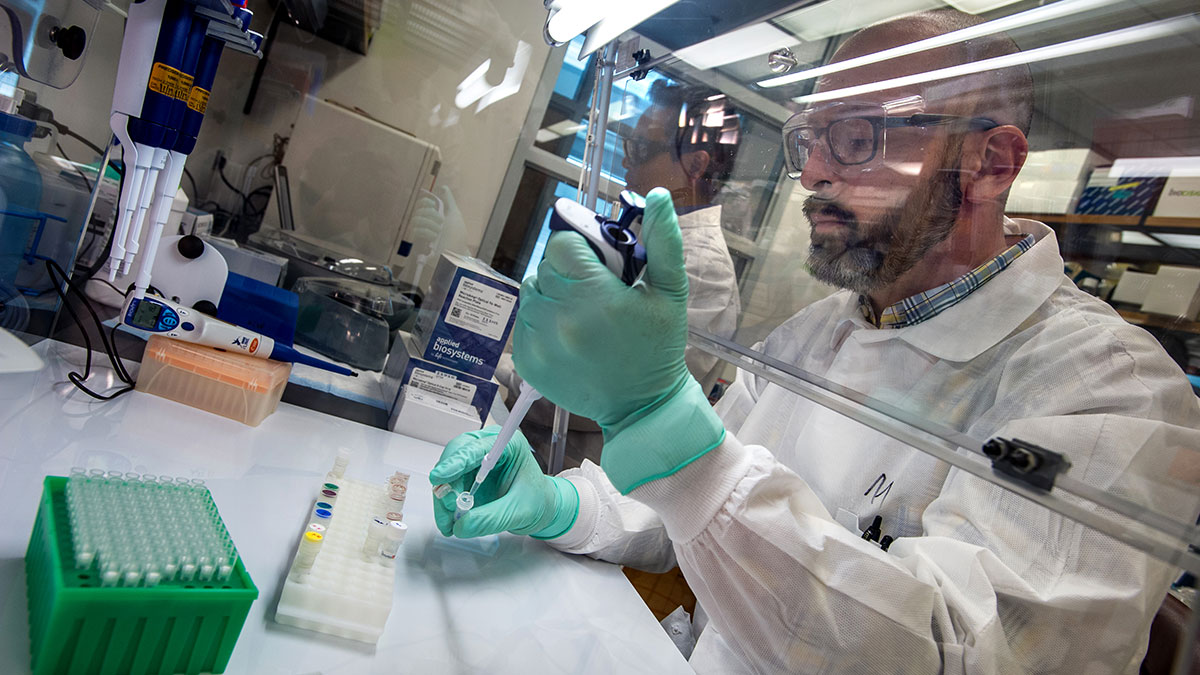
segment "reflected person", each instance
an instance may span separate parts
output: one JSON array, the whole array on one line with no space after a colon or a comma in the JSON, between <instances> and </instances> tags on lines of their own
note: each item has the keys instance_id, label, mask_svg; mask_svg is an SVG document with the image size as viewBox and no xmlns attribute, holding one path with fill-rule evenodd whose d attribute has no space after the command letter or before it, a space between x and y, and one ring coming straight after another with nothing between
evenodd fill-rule
<instances>
[{"instance_id":1,"label":"reflected person","mask_svg":"<svg viewBox=\"0 0 1200 675\"><path fill-rule=\"evenodd\" d=\"M740 297L734 265L722 229L722 206L713 203L732 173L741 140L741 115L727 98L708 88L686 87L659 79L650 86L649 103L632 128L625 131L623 164L627 188L643 196L658 185L670 190L683 240L685 269L688 277L687 326L725 339L734 336L740 311ZM550 446L553 405L544 399L534 404L521 426L533 446L540 449ZM572 416L568 441L572 456L597 457L602 443L597 426L592 421ZM691 346L685 350L685 364L705 392L712 391L722 366L718 358ZM514 403L521 380L514 368L510 354L503 355L495 377L511 394L508 403Z\"/></svg>"},{"instance_id":2,"label":"reflected person","mask_svg":"<svg viewBox=\"0 0 1200 675\"><path fill-rule=\"evenodd\" d=\"M700 672L1045 672L1134 673L1145 651L1148 628L1175 571L1164 563L745 371L713 410L685 366L687 274L669 193L650 193L643 236L649 258L644 286L626 287L608 273L577 234L552 236L538 274L523 285L514 337L516 369L548 399L599 422L606 438L600 463L552 477L541 475L520 436L511 442L473 511L453 523L453 503L434 502L441 531L465 538L505 530L546 539L555 548L650 570L680 567L709 618L689 662ZM1025 159L1033 98L1030 71L1021 65L917 83L897 79L1020 52L1007 36L993 35L824 75L784 132L791 171L813 195L805 210L813 238L808 265L815 276L845 289L798 312L757 346L763 354L973 439L1018 438L1066 454L1075 479L1190 524L1197 514L1196 479L1172 475L1200 445L1200 407L1183 375L1153 338L1068 281L1054 233L1041 223L1004 217L1007 193ZM838 48L835 63L979 24L980 20L954 10L906 16L866 28ZM452 440L429 479L467 486L496 432L493 428Z\"/></svg>"},{"instance_id":3,"label":"reflected person","mask_svg":"<svg viewBox=\"0 0 1200 675\"><path fill-rule=\"evenodd\" d=\"M650 105L639 117L635 126L625 137L623 167L628 188L643 196L656 186L670 191L683 241L684 263L688 278L687 324L691 328L729 339L737 328L740 302L735 270L721 226L722 208L713 201L732 173L741 138L740 116L727 97L708 88L673 85L662 79L654 81L649 92ZM686 366L707 393L716 383L720 360L708 353L689 347L685 353Z\"/></svg>"}]
</instances>

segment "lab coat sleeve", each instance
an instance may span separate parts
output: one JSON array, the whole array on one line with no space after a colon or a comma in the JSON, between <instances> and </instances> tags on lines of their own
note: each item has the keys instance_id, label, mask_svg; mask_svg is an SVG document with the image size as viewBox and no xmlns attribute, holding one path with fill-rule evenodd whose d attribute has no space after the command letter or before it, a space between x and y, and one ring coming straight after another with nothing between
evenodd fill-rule
<instances>
[{"instance_id":1,"label":"lab coat sleeve","mask_svg":"<svg viewBox=\"0 0 1200 675\"><path fill-rule=\"evenodd\" d=\"M683 229L685 264L689 285L687 308L687 323L689 328L729 339L736 329L740 306L739 294L734 266L719 226ZM685 351L685 361L689 370L707 390L715 380L715 370L719 358L689 345Z\"/></svg>"},{"instance_id":2,"label":"lab coat sleeve","mask_svg":"<svg viewBox=\"0 0 1200 675\"><path fill-rule=\"evenodd\" d=\"M588 555L593 558L630 566L647 571L658 572L669 570L676 565L675 554L661 520L654 511L636 500L622 495L614 488L601 468L586 459L581 467L559 474L574 483L580 495L579 515L571 529L563 535L547 541L550 545L565 552ZM728 429L736 432L752 408L765 382L748 373L739 372L739 376L715 407Z\"/></svg>"},{"instance_id":3,"label":"lab coat sleeve","mask_svg":"<svg viewBox=\"0 0 1200 675\"><path fill-rule=\"evenodd\" d=\"M660 513L688 582L726 640L756 672L1043 672L1136 673L1150 624L1173 570L1133 549L959 470L951 470L943 490L925 511L922 536L897 539L887 553L836 523L803 478L777 462L765 447L742 445L731 432L722 445L672 476L640 486L629 495ZM1172 513L1182 522L1195 517L1195 480L1173 481L1161 469L1197 446L1196 400L1168 381L1159 364L1145 369L1126 353L1109 353L1093 360L1104 373L1089 376L1092 387L1109 393L1080 410L1080 400L1054 391L1062 383L1041 370L1004 385L1030 403L1030 416L1010 418L995 434L1013 436L1065 452L1075 464L1073 474L1092 484ZM812 448L813 453L836 452L836 448Z\"/></svg>"},{"instance_id":4,"label":"lab coat sleeve","mask_svg":"<svg viewBox=\"0 0 1200 675\"><path fill-rule=\"evenodd\" d=\"M580 497L579 513L573 526L564 535L547 541L551 546L568 553L587 555L596 559L624 565L650 572L664 572L676 566L675 554L661 520L655 512L646 506L618 492L599 466L585 459L580 468L569 470L559 475L574 483Z\"/></svg>"}]
</instances>

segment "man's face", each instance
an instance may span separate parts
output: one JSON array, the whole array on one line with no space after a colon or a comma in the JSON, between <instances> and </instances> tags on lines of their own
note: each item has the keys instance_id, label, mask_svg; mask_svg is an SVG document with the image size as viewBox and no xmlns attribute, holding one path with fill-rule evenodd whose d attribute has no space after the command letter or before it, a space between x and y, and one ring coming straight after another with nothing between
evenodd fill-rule
<instances>
[{"instance_id":1,"label":"man's face","mask_svg":"<svg viewBox=\"0 0 1200 675\"><path fill-rule=\"evenodd\" d=\"M945 239L954 228L961 199L958 183L958 153L962 144L948 141L946 134L931 128L895 127L881 130L877 155L865 164L845 165L832 155L826 134L819 138L800 176L801 183L814 194L805 201L804 212L811 226L810 254L807 264L812 274L821 281L866 294L888 285L919 263L933 247ZM828 91L894 77L897 73L870 67L838 73L819 81L817 91ZM811 125L821 129L848 113L845 106L831 105L813 112ZM868 94L868 100L850 102L879 106L883 101L902 100L921 91L892 91Z\"/></svg>"},{"instance_id":2,"label":"man's face","mask_svg":"<svg viewBox=\"0 0 1200 675\"><path fill-rule=\"evenodd\" d=\"M675 136L677 129L677 120L673 119L669 110L662 106L650 106L640 116L635 127L627 136L628 146L633 152L626 152L622 164L625 169L627 186L636 193L645 194L651 189L660 186L672 190L688 186L687 177L676 155Z\"/></svg>"}]
</instances>

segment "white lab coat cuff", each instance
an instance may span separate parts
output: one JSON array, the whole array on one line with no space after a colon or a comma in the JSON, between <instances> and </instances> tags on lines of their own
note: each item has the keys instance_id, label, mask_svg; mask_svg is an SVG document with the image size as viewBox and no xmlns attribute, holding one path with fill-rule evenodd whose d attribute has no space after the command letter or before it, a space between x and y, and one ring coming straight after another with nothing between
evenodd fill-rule
<instances>
[{"instance_id":1,"label":"white lab coat cuff","mask_svg":"<svg viewBox=\"0 0 1200 675\"><path fill-rule=\"evenodd\" d=\"M579 494L579 511L574 523L567 531L558 537L547 540L554 548L567 552L574 553L586 546L591 540L596 528L600 502L595 486L587 479L581 475L575 474L560 476L572 482Z\"/></svg>"},{"instance_id":2,"label":"white lab coat cuff","mask_svg":"<svg viewBox=\"0 0 1200 675\"><path fill-rule=\"evenodd\" d=\"M730 433L726 433L724 441L716 448L669 476L646 483L629 492L630 497L649 506L661 517L671 540L677 545L684 545L703 531L726 503L737 485L746 475L751 465L751 453Z\"/></svg>"}]
</instances>

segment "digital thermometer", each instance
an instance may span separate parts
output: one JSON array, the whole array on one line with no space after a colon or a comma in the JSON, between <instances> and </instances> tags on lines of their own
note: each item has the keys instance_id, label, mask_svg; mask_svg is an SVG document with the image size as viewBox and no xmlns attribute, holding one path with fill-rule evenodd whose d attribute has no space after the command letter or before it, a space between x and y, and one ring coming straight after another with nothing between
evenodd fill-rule
<instances>
[{"instance_id":1,"label":"digital thermometer","mask_svg":"<svg viewBox=\"0 0 1200 675\"><path fill-rule=\"evenodd\" d=\"M619 220L614 221L596 213L581 204L565 198L558 199L551 211L549 227L553 231L573 231L582 235L603 264L628 285L633 285L646 263L646 254L633 227L639 225L646 206L643 197L631 191L621 191L620 198L622 210Z\"/></svg>"},{"instance_id":2,"label":"digital thermometer","mask_svg":"<svg viewBox=\"0 0 1200 675\"><path fill-rule=\"evenodd\" d=\"M355 372L335 364L302 354L289 346L276 342L271 338L207 316L194 309L175 304L154 296L148 295L141 298L131 297L124 308L123 323L132 327L183 341L246 354L254 357L292 363L299 363L345 375L358 376Z\"/></svg>"}]
</instances>

